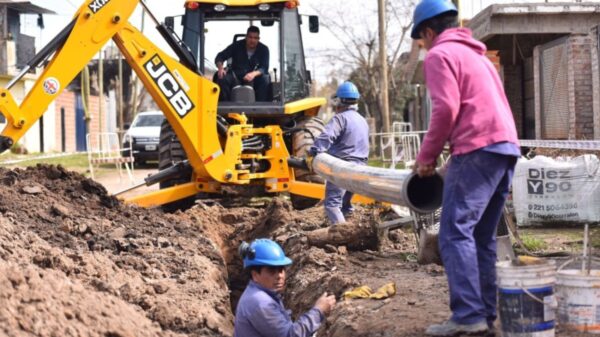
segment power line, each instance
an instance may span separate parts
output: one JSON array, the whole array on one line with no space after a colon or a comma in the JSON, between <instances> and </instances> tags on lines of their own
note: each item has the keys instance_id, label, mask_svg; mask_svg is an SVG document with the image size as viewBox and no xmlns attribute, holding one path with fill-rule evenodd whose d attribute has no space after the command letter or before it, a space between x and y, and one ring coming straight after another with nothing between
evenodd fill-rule
<instances>
[{"instance_id":1,"label":"power line","mask_svg":"<svg viewBox=\"0 0 600 337\"><path fill-rule=\"evenodd\" d=\"M73 8L77 9L79 7L74 4L73 3L71 0L66 0Z\"/></svg>"}]
</instances>

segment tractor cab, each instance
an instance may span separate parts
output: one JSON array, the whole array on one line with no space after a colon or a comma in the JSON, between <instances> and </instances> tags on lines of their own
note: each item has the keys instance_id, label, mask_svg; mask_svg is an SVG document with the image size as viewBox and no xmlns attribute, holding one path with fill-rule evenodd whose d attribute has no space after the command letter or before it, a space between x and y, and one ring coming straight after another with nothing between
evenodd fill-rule
<instances>
[{"instance_id":1,"label":"tractor cab","mask_svg":"<svg viewBox=\"0 0 600 337\"><path fill-rule=\"evenodd\" d=\"M220 115L243 112L249 117L276 117L319 108L326 101L322 98L310 98L311 74L306 68L302 40L301 28L304 22L298 12L298 0L225 0L217 2L213 0L188 0L185 6L186 10L181 23L183 28L182 39L189 48L197 63L197 71L210 80L215 80L217 69L215 62L217 54L233 43L245 39L248 27L255 26L260 29L260 42L269 49L269 62L268 73L263 75L268 83L265 98L257 100L254 88L236 76L238 82L232 85L230 99L219 101L218 110ZM309 32L318 32L318 16L308 16ZM225 69L231 72L231 60L224 62Z\"/></svg>"}]
</instances>

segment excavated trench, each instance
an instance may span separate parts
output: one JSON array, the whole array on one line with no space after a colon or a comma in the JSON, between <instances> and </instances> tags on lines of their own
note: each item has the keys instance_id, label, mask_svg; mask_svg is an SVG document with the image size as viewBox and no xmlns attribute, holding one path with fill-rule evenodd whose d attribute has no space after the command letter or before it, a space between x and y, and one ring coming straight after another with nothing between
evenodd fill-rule
<instances>
[{"instance_id":1,"label":"excavated trench","mask_svg":"<svg viewBox=\"0 0 600 337\"><path fill-rule=\"evenodd\" d=\"M325 226L321 211L317 208L301 212L294 211L288 201L277 199L265 201L264 207L244 207L226 208L220 205L202 203L184 213L165 214L158 210L146 209L124 204L107 194L105 189L95 182L61 167L40 165L32 168L9 170L0 168L0 303L0 331L8 336L45 335L130 336L231 336L233 329L232 311L247 282L237 250L240 241L269 236L282 243L296 264L290 269L289 286L285 301L296 314L308 309L324 290L338 294L356 283L335 273L325 273L318 271L340 255L335 247L309 248L302 232ZM358 219L368 213L360 212Z\"/></svg>"},{"instance_id":2,"label":"excavated trench","mask_svg":"<svg viewBox=\"0 0 600 337\"><path fill-rule=\"evenodd\" d=\"M368 232L336 232L337 239L347 237L359 238L348 245L317 244L313 233L321 233L326 226L320 207L298 212L293 210L289 202L281 199L265 199L262 206L223 207L219 204L201 203L184 213L169 214L124 204L109 196L102 186L80 175L55 166L38 166L33 168L9 170L0 168L0 336L93 336L110 337L149 336L233 336L233 309L247 281L236 252L240 241L268 236L282 244L294 263L289 269L284 301L296 317L308 309L323 292L334 293L339 299L345 290L360 285L368 285L375 289L389 282L396 283L397 295L384 300L342 300L317 335L331 337L397 337L420 336L425 326L433 320L442 320L448 316L446 281L441 266L418 266L414 261L415 246L412 234L398 230L373 236L363 235ZM371 228L383 216L375 209L360 208L351 221L358 228ZM571 333L558 336L577 336Z\"/></svg>"}]
</instances>

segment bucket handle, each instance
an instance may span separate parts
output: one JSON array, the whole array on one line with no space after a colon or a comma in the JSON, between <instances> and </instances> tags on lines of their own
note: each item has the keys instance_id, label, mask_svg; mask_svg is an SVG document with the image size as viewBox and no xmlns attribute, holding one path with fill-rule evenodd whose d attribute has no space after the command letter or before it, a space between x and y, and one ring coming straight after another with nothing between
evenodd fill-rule
<instances>
[{"instance_id":1,"label":"bucket handle","mask_svg":"<svg viewBox=\"0 0 600 337\"><path fill-rule=\"evenodd\" d=\"M557 268L557 272L562 270L564 268L571 263L575 262L579 260L583 260L583 257L581 256L576 256L566 261ZM600 262L600 258L594 257L592 257L591 260L596 262Z\"/></svg>"},{"instance_id":2,"label":"bucket handle","mask_svg":"<svg viewBox=\"0 0 600 337\"><path fill-rule=\"evenodd\" d=\"M521 290L532 299L535 301L540 303L544 305L550 305L550 308L555 309L558 307L558 304L556 300L553 300L552 303L548 303L538 297L532 293L521 284Z\"/></svg>"},{"instance_id":3,"label":"bucket handle","mask_svg":"<svg viewBox=\"0 0 600 337\"><path fill-rule=\"evenodd\" d=\"M572 257L574 258L569 259L562 264L557 268L557 272L560 271L569 264L575 262L578 258L576 257Z\"/></svg>"}]
</instances>

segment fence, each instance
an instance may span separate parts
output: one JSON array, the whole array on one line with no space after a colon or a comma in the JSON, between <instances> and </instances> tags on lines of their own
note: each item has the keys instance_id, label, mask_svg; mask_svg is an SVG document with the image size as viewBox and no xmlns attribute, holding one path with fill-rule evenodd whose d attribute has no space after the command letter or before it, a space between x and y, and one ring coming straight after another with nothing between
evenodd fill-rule
<instances>
[{"instance_id":1,"label":"fence","mask_svg":"<svg viewBox=\"0 0 600 337\"><path fill-rule=\"evenodd\" d=\"M394 122L392 126L392 132L386 133L371 133L371 148L376 152L373 156L377 157L391 168L395 168L400 164L404 164L404 167L412 167L416 157L420 149L422 138L426 131L412 131L412 127L410 123Z\"/></svg>"},{"instance_id":2,"label":"fence","mask_svg":"<svg viewBox=\"0 0 600 337\"><path fill-rule=\"evenodd\" d=\"M131 183L134 183L133 170L133 164L134 160L133 156L133 152L130 141L128 147L122 148L118 133L88 133L86 139L89 167L92 179L94 179L94 167L98 167L103 164L114 164L118 170L120 179L122 179L122 169L124 166Z\"/></svg>"}]
</instances>

